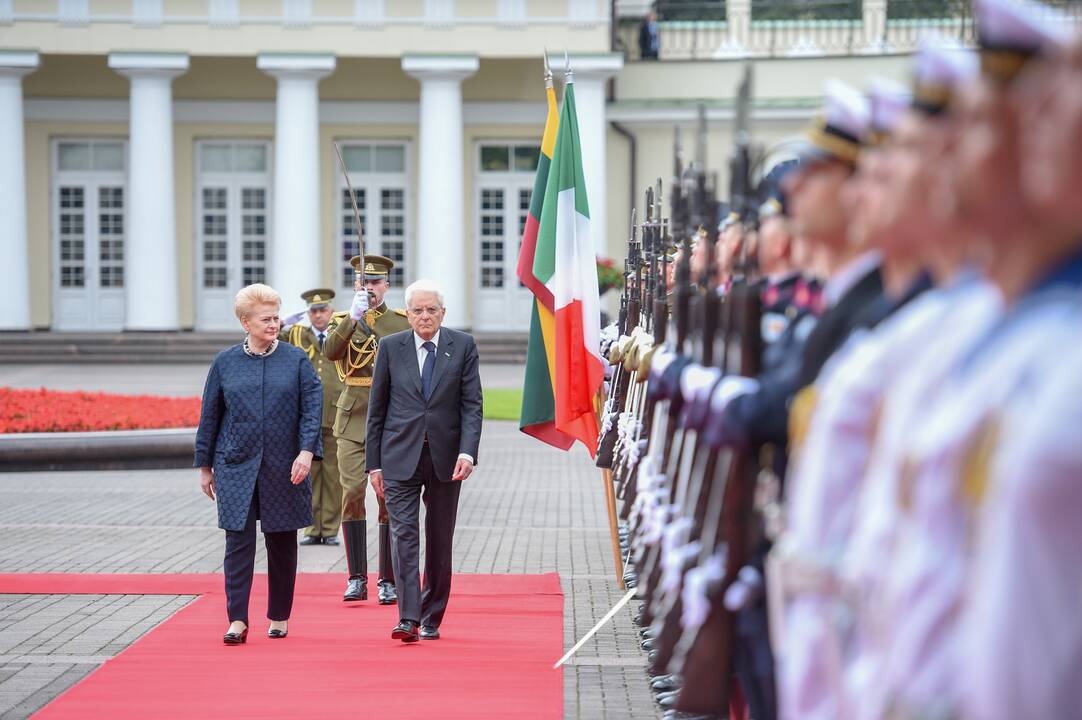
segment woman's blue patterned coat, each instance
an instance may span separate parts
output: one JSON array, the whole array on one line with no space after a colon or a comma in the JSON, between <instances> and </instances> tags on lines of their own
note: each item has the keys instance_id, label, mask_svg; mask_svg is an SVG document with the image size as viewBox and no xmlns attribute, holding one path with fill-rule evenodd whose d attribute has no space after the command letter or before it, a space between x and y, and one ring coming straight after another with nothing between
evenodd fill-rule
<instances>
[{"instance_id":1,"label":"woman's blue patterned coat","mask_svg":"<svg viewBox=\"0 0 1082 720\"><path fill-rule=\"evenodd\" d=\"M254 490L258 485L259 516L263 532L289 531L305 527L312 523L310 477L298 485L290 483L292 464L301 450L310 450L318 460L322 457L321 425L322 397L321 384L305 352L295 346L279 342L274 352L262 357L249 356L239 344L218 353L209 371L204 391L200 423L196 438L195 467L213 467L219 524L222 529L237 531L244 529Z\"/></svg>"}]
</instances>

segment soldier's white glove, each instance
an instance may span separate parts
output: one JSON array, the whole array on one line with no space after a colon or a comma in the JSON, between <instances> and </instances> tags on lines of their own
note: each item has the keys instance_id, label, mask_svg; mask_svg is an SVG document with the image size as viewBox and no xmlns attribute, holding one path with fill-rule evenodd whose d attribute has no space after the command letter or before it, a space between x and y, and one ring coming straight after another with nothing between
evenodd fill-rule
<instances>
[{"instance_id":1,"label":"soldier's white glove","mask_svg":"<svg viewBox=\"0 0 1082 720\"><path fill-rule=\"evenodd\" d=\"M294 325L302 319L307 312L302 310L286 317L282 319L283 327Z\"/></svg>"},{"instance_id":2,"label":"soldier's white glove","mask_svg":"<svg viewBox=\"0 0 1082 720\"><path fill-rule=\"evenodd\" d=\"M362 320L369 307L369 302L367 292L361 291L356 293L350 309L350 316L353 320L358 321Z\"/></svg>"}]
</instances>

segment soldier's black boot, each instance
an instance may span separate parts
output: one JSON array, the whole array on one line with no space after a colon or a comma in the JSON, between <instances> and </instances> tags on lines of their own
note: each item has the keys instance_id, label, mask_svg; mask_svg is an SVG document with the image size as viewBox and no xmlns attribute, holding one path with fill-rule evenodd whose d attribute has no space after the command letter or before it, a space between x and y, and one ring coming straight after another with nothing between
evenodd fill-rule
<instances>
[{"instance_id":1,"label":"soldier's black boot","mask_svg":"<svg viewBox=\"0 0 1082 720\"><path fill-rule=\"evenodd\" d=\"M366 520L348 520L342 522L342 527L345 544L346 556L349 578L346 590L343 597L343 601L363 601L368 599L367 576Z\"/></svg>"},{"instance_id":2,"label":"soldier's black boot","mask_svg":"<svg viewBox=\"0 0 1082 720\"><path fill-rule=\"evenodd\" d=\"M379 569L378 590L378 604L383 605L392 605L397 604L397 597L391 553L390 529L388 523L379 523Z\"/></svg>"}]
</instances>

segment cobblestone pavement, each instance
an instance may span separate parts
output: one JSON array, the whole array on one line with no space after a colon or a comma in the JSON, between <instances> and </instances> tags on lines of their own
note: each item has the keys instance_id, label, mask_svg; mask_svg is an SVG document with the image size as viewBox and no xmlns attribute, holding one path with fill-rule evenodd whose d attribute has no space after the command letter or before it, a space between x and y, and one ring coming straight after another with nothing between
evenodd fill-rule
<instances>
[{"instance_id":1,"label":"cobblestone pavement","mask_svg":"<svg viewBox=\"0 0 1082 720\"><path fill-rule=\"evenodd\" d=\"M224 540L210 502L199 492L194 470L70 473L0 473L0 572L184 573L221 571ZM463 487L454 554L458 573L560 573L566 598L564 641L568 648L622 597L614 576L601 476L580 446L568 454L554 450L520 433L513 423L487 422L477 472ZM171 596L0 596L0 719L27 716L188 602L190 598ZM643 673L645 659L638 646L629 606L580 651L564 672L566 718L654 718L658 716ZM301 571L343 571L345 566L342 547L301 547ZM369 536L370 561L376 562L375 522ZM257 569L265 571L265 558L260 550ZM374 500L370 497L369 516L375 518Z\"/></svg>"}]
</instances>

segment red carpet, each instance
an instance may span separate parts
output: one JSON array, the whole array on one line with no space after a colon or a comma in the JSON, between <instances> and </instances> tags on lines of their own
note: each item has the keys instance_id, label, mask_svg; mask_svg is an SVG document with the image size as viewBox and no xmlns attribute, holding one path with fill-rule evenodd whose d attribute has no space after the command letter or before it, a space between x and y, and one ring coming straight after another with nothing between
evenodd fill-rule
<instances>
[{"instance_id":1,"label":"red carpet","mask_svg":"<svg viewBox=\"0 0 1082 720\"><path fill-rule=\"evenodd\" d=\"M266 583L263 574L256 577L251 606L252 627L247 646L225 647L220 639L227 626L221 575L0 575L0 593L125 594L196 594L201 596L43 709L35 718L242 718L355 717L420 718L561 718L563 709L562 672L550 668L563 652L563 600L558 575L455 575L451 603L438 640L406 645L390 639L390 630L398 619L396 607L380 607L373 601L345 604L340 599L343 583L341 574L300 574L289 635L285 640L266 639Z\"/></svg>"}]
</instances>

